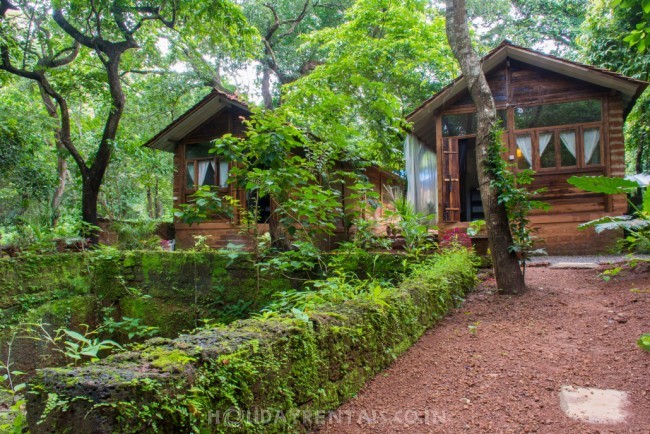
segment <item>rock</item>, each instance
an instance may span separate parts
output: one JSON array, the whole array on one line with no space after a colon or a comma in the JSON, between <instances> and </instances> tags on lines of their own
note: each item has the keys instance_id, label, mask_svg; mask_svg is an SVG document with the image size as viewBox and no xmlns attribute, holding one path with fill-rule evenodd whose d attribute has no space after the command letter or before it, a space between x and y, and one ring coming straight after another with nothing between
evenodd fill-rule
<instances>
[{"instance_id":1,"label":"rock","mask_svg":"<svg viewBox=\"0 0 650 434\"><path fill-rule=\"evenodd\" d=\"M559 397L560 399L560 406L567 416L577 420L592 423L612 424L624 422L627 414L624 409L627 403L627 393L610 389L603 389L587 388L568 386L562 386Z\"/></svg>"},{"instance_id":2,"label":"rock","mask_svg":"<svg viewBox=\"0 0 650 434\"><path fill-rule=\"evenodd\" d=\"M599 269L599 264L592 262L559 262L552 265L548 268L555 269Z\"/></svg>"}]
</instances>

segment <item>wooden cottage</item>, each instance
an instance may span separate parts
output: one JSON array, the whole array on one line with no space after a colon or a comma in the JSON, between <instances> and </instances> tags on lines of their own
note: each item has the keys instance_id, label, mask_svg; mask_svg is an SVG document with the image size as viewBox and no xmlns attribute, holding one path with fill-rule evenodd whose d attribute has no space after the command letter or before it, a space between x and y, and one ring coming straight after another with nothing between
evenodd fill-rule
<instances>
[{"instance_id":1,"label":"wooden cottage","mask_svg":"<svg viewBox=\"0 0 650 434\"><path fill-rule=\"evenodd\" d=\"M209 153L212 141L228 133L238 137L243 137L245 126L242 121L250 116L250 111L247 105L233 95L214 89L211 93L161 131L143 146L173 153L174 159L173 203L175 208L190 201L192 195L199 186L210 186L226 195L236 198L243 207L254 206L248 199L245 192L229 182L229 173L234 163L220 160L213 154ZM246 245L252 241L249 237L241 233L240 217L236 213L232 218L218 217L211 221L190 225L174 221L177 248L191 248L195 243L194 235L208 235L208 244L215 248L223 247L229 243ZM381 202L388 206L387 187L404 185L398 176L373 166L364 169L364 173L379 195ZM269 198L262 198L257 204L260 209L259 229L261 233L268 231L268 219L272 213L273 201ZM370 218L381 220L384 212L384 207L378 207ZM344 238L345 228L339 227L332 242ZM349 191L343 184L341 193L342 201L349 201ZM337 168L345 170L354 170L348 163L340 162Z\"/></svg>"},{"instance_id":2,"label":"wooden cottage","mask_svg":"<svg viewBox=\"0 0 650 434\"><path fill-rule=\"evenodd\" d=\"M506 158L514 164L514 170L533 168L536 173L532 189L546 188L541 199L552 206L548 212L536 211L531 220L548 253L559 254L597 253L605 250L612 245L611 234L577 231L577 225L607 215L623 214L627 209L626 198L583 192L566 183L571 175L589 175L624 176L625 168L623 134L623 121L648 83L605 70L547 55L505 41L482 59L482 66L488 80L505 133ZM406 118L413 123L412 135L406 141L408 196L420 211L436 213L440 229L466 227L471 221L484 218L479 191L475 154L476 122L475 110L462 75L441 91L427 100Z\"/></svg>"}]
</instances>

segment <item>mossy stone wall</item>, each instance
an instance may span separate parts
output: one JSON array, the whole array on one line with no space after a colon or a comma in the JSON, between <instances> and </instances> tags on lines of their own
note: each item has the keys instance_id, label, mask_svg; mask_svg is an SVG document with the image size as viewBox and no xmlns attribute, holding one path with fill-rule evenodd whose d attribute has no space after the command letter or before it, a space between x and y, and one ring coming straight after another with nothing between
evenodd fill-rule
<instances>
[{"instance_id":1,"label":"mossy stone wall","mask_svg":"<svg viewBox=\"0 0 650 434\"><path fill-rule=\"evenodd\" d=\"M181 331L190 330L202 324L202 318L227 322L248 316L249 312L258 310L269 302L274 293L292 288L292 281L279 275L265 275L257 285L253 264L246 255L234 261L218 253L202 252L93 251L93 252L60 254L0 259L0 357L4 357L7 349L5 344L22 323L45 322L50 333L59 327L80 331L86 323L92 330L101 324L104 307L113 308L113 318L119 321L123 317L140 318L143 324L158 327L162 337L176 337ZM37 367L50 366L59 362L42 343L26 339L16 339L13 350L16 370L31 371ZM106 336L114 339L124 341L124 336Z\"/></svg>"},{"instance_id":2,"label":"mossy stone wall","mask_svg":"<svg viewBox=\"0 0 650 434\"><path fill-rule=\"evenodd\" d=\"M338 305L324 304L309 312L309 321L287 316L252 319L237 321L228 326L208 328L173 339L153 339L137 350L114 355L98 363L76 368L42 369L31 384L27 407L31 434L55 432L132 433L141 432L202 432L281 433L306 431L313 419L305 419L305 413L332 410L355 394L367 380L387 366L413 343L452 306L458 303L475 281L473 266L466 253L452 252L442 256L426 270L405 280L382 304L356 298ZM229 424L223 417L238 414L249 416ZM261 410L276 417L258 419ZM296 411L301 411L299 418L291 418Z\"/></svg>"}]
</instances>

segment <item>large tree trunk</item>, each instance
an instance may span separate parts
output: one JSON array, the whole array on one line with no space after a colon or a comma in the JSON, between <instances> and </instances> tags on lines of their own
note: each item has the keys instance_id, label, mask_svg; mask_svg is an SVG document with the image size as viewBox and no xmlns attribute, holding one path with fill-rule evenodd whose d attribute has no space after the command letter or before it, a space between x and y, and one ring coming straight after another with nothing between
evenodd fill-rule
<instances>
[{"instance_id":1,"label":"large tree trunk","mask_svg":"<svg viewBox=\"0 0 650 434\"><path fill-rule=\"evenodd\" d=\"M51 205L51 225L55 227L60 216L59 208L62 202L69 173L67 163L64 154L67 151L61 139L61 130L58 128L55 132L55 142L57 153L57 175L58 181L57 186L52 196ZM39 83L39 89L43 103L50 117L59 121L56 105L52 99L47 93L43 85Z\"/></svg>"},{"instance_id":2,"label":"large tree trunk","mask_svg":"<svg viewBox=\"0 0 650 434\"><path fill-rule=\"evenodd\" d=\"M97 244L99 240L98 217L97 209L99 192L99 184L88 178L82 175L82 221L91 227L82 229L82 235L87 238L92 245Z\"/></svg>"},{"instance_id":3,"label":"large tree trunk","mask_svg":"<svg viewBox=\"0 0 650 434\"><path fill-rule=\"evenodd\" d=\"M262 80L262 95L265 108L269 110L273 110L273 100L271 90L271 82L270 84L271 76L271 71L268 67L264 67L263 75Z\"/></svg>"},{"instance_id":4,"label":"large tree trunk","mask_svg":"<svg viewBox=\"0 0 650 434\"><path fill-rule=\"evenodd\" d=\"M465 0L446 0L446 32L452 50L459 63L477 112L477 124L476 155L481 197L484 209L489 241L497 285L500 292L509 294L522 292L525 288L524 278L516 254L509 250L513 243L506 209L504 205L498 203L498 192L491 188L494 175L486 170L486 166L489 147L497 145L493 141L499 139L492 133L497 126L496 109L489 85L482 70L480 62L471 45L468 27Z\"/></svg>"}]
</instances>

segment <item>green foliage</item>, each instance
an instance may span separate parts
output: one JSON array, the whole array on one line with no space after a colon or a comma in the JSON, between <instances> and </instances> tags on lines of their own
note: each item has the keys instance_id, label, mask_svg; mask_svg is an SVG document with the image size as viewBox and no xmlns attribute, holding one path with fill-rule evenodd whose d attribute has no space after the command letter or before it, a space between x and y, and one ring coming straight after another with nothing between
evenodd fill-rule
<instances>
[{"instance_id":1,"label":"green foliage","mask_svg":"<svg viewBox=\"0 0 650 434\"><path fill-rule=\"evenodd\" d=\"M485 220L475 220L471 222L470 223L467 230L467 235L471 237L477 236L485 226L486 223Z\"/></svg>"},{"instance_id":2,"label":"green foliage","mask_svg":"<svg viewBox=\"0 0 650 434\"><path fill-rule=\"evenodd\" d=\"M405 197L397 197L392 199L395 211L387 210L386 215L389 219L394 218L397 220L395 224L397 232L404 238L405 243L404 248L408 254L417 258L425 252L431 250L435 245L430 241L429 228L436 229L430 223L435 220L433 215L426 215L416 211L414 205L409 202Z\"/></svg>"},{"instance_id":3,"label":"green foliage","mask_svg":"<svg viewBox=\"0 0 650 434\"><path fill-rule=\"evenodd\" d=\"M291 313L295 315L299 313L308 313L326 304L338 305L351 300L364 301L375 305L382 309L388 307L386 300L390 294L390 288L375 280L360 280L354 276L343 274L339 274L322 280L318 280L307 282L304 290L283 291L274 296L274 300L261 311L262 317L267 317L272 313Z\"/></svg>"},{"instance_id":4,"label":"green foliage","mask_svg":"<svg viewBox=\"0 0 650 434\"><path fill-rule=\"evenodd\" d=\"M451 307L461 300L464 293L475 281L472 253L465 251L450 251L431 260L399 287L377 286L375 282L363 290L356 289L356 284L343 278L326 280L303 296L294 292L286 293L285 303L277 308L285 313L272 312L225 327L209 327L173 340L150 341L141 348L96 364L73 370L43 370L34 382L32 399L38 411L30 416L32 421L44 420L44 426L55 430L72 423L71 416L88 415L79 422L91 426L99 421L110 421L107 429L120 432L178 432L225 431L234 429L221 420L210 419L210 415L238 412L244 415L257 409L266 409L288 415L298 410L320 412L335 408L358 391L365 381L390 364ZM301 425L301 418L284 417L267 422L244 417L236 429L242 432L300 432L313 427ZM99 372L108 373L92 386L104 392L101 399L92 401L86 399L87 378L100 378ZM67 386L52 399L53 387L63 381ZM141 373L139 367L146 365L161 367ZM43 405L51 402L59 402L42 410Z\"/></svg>"},{"instance_id":5,"label":"green foliage","mask_svg":"<svg viewBox=\"0 0 650 434\"><path fill-rule=\"evenodd\" d=\"M638 346L642 349L650 352L650 333L646 333L641 335L637 342Z\"/></svg>"},{"instance_id":6,"label":"green foliage","mask_svg":"<svg viewBox=\"0 0 650 434\"><path fill-rule=\"evenodd\" d=\"M631 46L636 46L636 48L640 53L644 53L650 46L650 1L646 0L612 0L612 7L621 7L619 8L642 12L642 18L623 40Z\"/></svg>"},{"instance_id":7,"label":"green foliage","mask_svg":"<svg viewBox=\"0 0 650 434\"><path fill-rule=\"evenodd\" d=\"M26 403L24 396L24 392L27 386L25 382L18 383L17 378L26 374L18 370L13 369L12 350L14 342L16 338L16 333L13 333L10 339L7 343L7 356L6 361L0 361L0 369L2 381L0 383L0 405L7 405L9 411L4 411L0 412L0 432L7 433L20 434L24 432L27 427L27 422L24 411L24 407ZM4 401L9 397L9 402Z\"/></svg>"},{"instance_id":8,"label":"green foliage","mask_svg":"<svg viewBox=\"0 0 650 434\"><path fill-rule=\"evenodd\" d=\"M350 156L360 155L368 160L397 168L402 165L401 148L405 124L403 116L451 79L456 72L456 66L445 39L444 20L440 14L427 8L427 2L419 0L396 2L385 0L360 0L346 11L345 23L333 28L328 28L311 33L305 40L301 53L315 52L323 61L310 73L286 86L282 101L296 124L307 127L318 137Z\"/></svg>"},{"instance_id":9,"label":"green foliage","mask_svg":"<svg viewBox=\"0 0 650 434\"><path fill-rule=\"evenodd\" d=\"M43 323L35 323L33 324L26 324L27 330L31 337L44 343L51 346L53 352L63 355L69 364L79 364L85 362L95 362L99 360L99 353L103 351L111 351L123 348L118 343L108 339L99 339L100 329L91 330L89 325L83 324L80 326L84 328L82 332L61 328L56 329L52 335L48 330L49 324Z\"/></svg>"},{"instance_id":10,"label":"green foliage","mask_svg":"<svg viewBox=\"0 0 650 434\"><path fill-rule=\"evenodd\" d=\"M590 4L590 0L498 0L487 2L479 0L468 0L468 12L471 19L479 19L481 27L477 26L477 36L489 47L494 47L504 39L523 46L540 49L565 56L574 57L577 48L576 39L580 33L580 28Z\"/></svg>"},{"instance_id":11,"label":"green foliage","mask_svg":"<svg viewBox=\"0 0 650 434\"><path fill-rule=\"evenodd\" d=\"M217 216L221 216L232 217L232 207L227 205L229 198L225 197L218 191L206 185L198 187L196 191L191 195L188 203L179 204L180 209L174 211L174 215L184 223L190 225L206 221Z\"/></svg>"},{"instance_id":12,"label":"green foliage","mask_svg":"<svg viewBox=\"0 0 650 434\"><path fill-rule=\"evenodd\" d=\"M627 194L640 187L636 181L627 180L622 178L618 178L602 176L572 176L566 181L576 187L586 191L598 193L613 194Z\"/></svg>"},{"instance_id":13,"label":"green foliage","mask_svg":"<svg viewBox=\"0 0 650 434\"><path fill-rule=\"evenodd\" d=\"M615 277L622 271L622 267L615 267L603 271L603 272L599 274L599 277L603 279L606 282L610 281L613 277Z\"/></svg>"},{"instance_id":14,"label":"green foliage","mask_svg":"<svg viewBox=\"0 0 650 434\"><path fill-rule=\"evenodd\" d=\"M641 188L642 193L642 204L640 209L628 199L628 203L634 211L634 215L614 216L607 216L581 224L578 229L594 228L597 233L609 230L624 230L626 234L625 238L619 242L619 247L628 251L641 253L650 251L650 190L647 186L643 188L635 181L620 178L575 176L570 178L567 182L586 191L609 194L625 194L627 199L627 194L632 193Z\"/></svg>"},{"instance_id":15,"label":"green foliage","mask_svg":"<svg viewBox=\"0 0 650 434\"><path fill-rule=\"evenodd\" d=\"M100 330L112 334L118 332L126 335L129 341L136 339L141 339L150 338L156 336L160 331L159 327L144 325L141 318L132 318L124 316L122 317L121 321L115 321L111 315L113 308L105 308L103 312L104 314L104 319Z\"/></svg>"},{"instance_id":16,"label":"green foliage","mask_svg":"<svg viewBox=\"0 0 650 434\"><path fill-rule=\"evenodd\" d=\"M117 221L112 223L112 229L117 233L118 239L117 247L124 250L151 249L155 249L160 248L160 237L154 234L160 222L153 220L143 220L141 221Z\"/></svg>"},{"instance_id":17,"label":"green foliage","mask_svg":"<svg viewBox=\"0 0 650 434\"><path fill-rule=\"evenodd\" d=\"M530 191L526 186L532 184L534 171L529 169L516 171L512 164L507 163L502 157L505 152L502 144L503 130L497 127L491 131L491 138L487 149L488 155L485 164L485 170L491 174L493 178L490 188L496 193L498 202L505 206L508 216L509 223L514 245L509 247L510 251L518 254L524 270L535 240L530 227L529 213L535 209L549 209L548 204L534 199L541 191Z\"/></svg>"}]
</instances>

